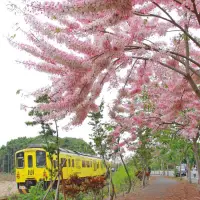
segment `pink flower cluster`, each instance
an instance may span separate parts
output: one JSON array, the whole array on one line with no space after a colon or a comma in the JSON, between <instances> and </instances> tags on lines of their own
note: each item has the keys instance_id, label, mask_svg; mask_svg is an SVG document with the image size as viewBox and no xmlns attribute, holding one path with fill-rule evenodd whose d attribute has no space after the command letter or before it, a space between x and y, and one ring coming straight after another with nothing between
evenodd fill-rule
<instances>
[{"instance_id":1,"label":"pink flower cluster","mask_svg":"<svg viewBox=\"0 0 200 200\"><path fill-rule=\"evenodd\" d=\"M133 141L138 127L146 126L155 130L168 127L172 124L176 125L183 135L190 137L194 137L198 130L200 118L200 75L199 71L200 65L200 43L193 30L199 31L200 23L199 11L200 7L200 0L193 1L157 0L153 1L139 0L67 0L59 3L52 2L34 3L27 5L31 11L30 15L26 14L25 20L30 26L33 32L24 34L31 43L9 41L13 45L38 59L23 62L27 67L50 74L52 82L45 90L39 90L36 95L47 93L52 101L46 105L39 105L40 109L51 111L48 119L72 116L71 125L78 125L83 122L89 112L98 110L96 102L106 82L110 88L119 90L119 95L110 112L112 118L120 128L114 131L113 136L119 138L121 128L132 135Z\"/></svg>"}]
</instances>

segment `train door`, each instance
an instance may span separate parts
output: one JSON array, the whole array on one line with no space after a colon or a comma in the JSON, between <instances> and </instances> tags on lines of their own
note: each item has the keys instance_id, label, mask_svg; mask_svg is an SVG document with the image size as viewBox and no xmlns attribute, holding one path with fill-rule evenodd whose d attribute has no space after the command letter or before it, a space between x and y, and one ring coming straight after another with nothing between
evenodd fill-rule
<instances>
[{"instance_id":1,"label":"train door","mask_svg":"<svg viewBox=\"0 0 200 200\"><path fill-rule=\"evenodd\" d=\"M62 166L63 179L67 179L67 177L69 173L68 167L67 166L68 160L65 156L65 158L61 158L60 163Z\"/></svg>"},{"instance_id":2,"label":"train door","mask_svg":"<svg viewBox=\"0 0 200 200\"><path fill-rule=\"evenodd\" d=\"M16 181L18 185L19 192L21 193L23 189L24 191L25 187L25 186L19 183L25 183L26 174L25 167L25 153L23 152L18 152L16 155L15 161L16 165Z\"/></svg>"},{"instance_id":3,"label":"train door","mask_svg":"<svg viewBox=\"0 0 200 200\"><path fill-rule=\"evenodd\" d=\"M27 163L26 161L27 165L26 167L27 169L27 178L29 179L30 178L34 178L34 172L35 174L34 169L34 159L35 155L34 157L35 153L34 155L35 152L26 152L26 159Z\"/></svg>"},{"instance_id":4,"label":"train door","mask_svg":"<svg viewBox=\"0 0 200 200\"><path fill-rule=\"evenodd\" d=\"M97 167L97 162L95 161L93 161L93 168L96 173Z\"/></svg>"},{"instance_id":5,"label":"train door","mask_svg":"<svg viewBox=\"0 0 200 200\"><path fill-rule=\"evenodd\" d=\"M73 174L78 176L81 177L83 176L81 168L82 169L81 165L82 167L82 162L80 158L76 157L74 160L73 158L74 162L73 160L74 164L74 170Z\"/></svg>"}]
</instances>

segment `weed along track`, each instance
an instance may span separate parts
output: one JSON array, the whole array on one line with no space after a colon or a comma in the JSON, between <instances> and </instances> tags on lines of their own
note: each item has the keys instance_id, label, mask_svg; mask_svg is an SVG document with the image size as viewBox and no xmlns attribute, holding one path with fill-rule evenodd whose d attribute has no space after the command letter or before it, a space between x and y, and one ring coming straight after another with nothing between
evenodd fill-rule
<instances>
[{"instance_id":1,"label":"weed along track","mask_svg":"<svg viewBox=\"0 0 200 200\"><path fill-rule=\"evenodd\" d=\"M0 200L5 199L5 198L18 193L17 186L16 182L12 180L16 177L13 174L14 178L9 177L9 178L8 180L8 175L6 174L1 174L0 177L1 177L0 182Z\"/></svg>"},{"instance_id":2,"label":"weed along track","mask_svg":"<svg viewBox=\"0 0 200 200\"><path fill-rule=\"evenodd\" d=\"M9 197L0 197L0 200L8 200Z\"/></svg>"}]
</instances>

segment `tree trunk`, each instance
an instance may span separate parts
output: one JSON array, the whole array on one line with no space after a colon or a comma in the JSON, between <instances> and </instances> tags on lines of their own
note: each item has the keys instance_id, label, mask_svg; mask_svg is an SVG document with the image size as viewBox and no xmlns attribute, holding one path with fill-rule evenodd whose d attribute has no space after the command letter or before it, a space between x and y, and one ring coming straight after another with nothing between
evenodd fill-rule
<instances>
[{"instance_id":1,"label":"tree trunk","mask_svg":"<svg viewBox=\"0 0 200 200\"><path fill-rule=\"evenodd\" d=\"M3 158L3 174L5 171L5 166L4 168L5 165L4 160L4 156Z\"/></svg>"},{"instance_id":2,"label":"tree trunk","mask_svg":"<svg viewBox=\"0 0 200 200\"><path fill-rule=\"evenodd\" d=\"M175 163L173 164L174 168L174 173L176 173L176 164ZM176 176L176 174L173 175Z\"/></svg>"},{"instance_id":3,"label":"tree trunk","mask_svg":"<svg viewBox=\"0 0 200 200\"><path fill-rule=\"evenodd\" d=\"M59 155L60 151L59 146L59 138L58 127L57 122L55 119L56 133L56 138L57 152L57 164L59 176L58 177L58 183L60 183L60 159ZM56 194L57 199L55 200L59 199L59 188L57 191L57 196ZM59 187L59 186L60 185L56 186Z\"/></svg>"},{"instance_id":4,"label":"tree trunk","mask_svg":"<svg viewBox=\"0 0 200 200\"><path fill-rule=\"evenodd\" d=\"M104 154L101 155L103 159L103 161L107 171L107 175L106 176L109 174L111 177L110 176L110 181L112 188L112 193L109 194L110 198L110 200L113 200L115 195L116 198L115 188L114 183L113 183L111 174L107 165L106 162L104 155ZM102 146L101 147L102 149Z\"/></svg>"},{"instance_id":5,"label":"tree trunk","mask_svg":"<svg viewBox=\"0 0 200 200\"><path fill-rule=\"evenodd\" d=\"M60 185L60 174L58 175L57 189L56 189L55 200L59 200L59 185ZM59 172L60 173L60 172Z\"/></svg>"},{"instance_id":6,"label":"tree trunk","mask_svg":"<svg viewBox=\"0 0 200 200\"><path fill-rule=\"evenodd\" d=\"M146 173L145 175L146 171L144 167L143 171L142 184L143 188L144 187L146 186Z\"/></svg>"},{"instance_id":7,"label":"tree trunk","mask_svg":"<svg viewBox=\"0 0 200 200\"><path fill-rule=\"evenodd\" d=\"M162 175L164 176L165 175L164 164L162 160L161 161L161 167Z\"/></svg>"},{"instance_id":8,"label":"tree trunk","mask_svg":"<svg viewBox=\"0 0 200 200\"><path fill-rule=\"evenodd\" d=\"M190 167L189 158L187 158L187 178L189 183L192 183L191 178L191 171Z\"/></svg>"},{"instance_id":9,"label":"tree trunk","mask_svg":"<svg viewBox=\"0 0 200 200\"><path fill-rule=\"evenodd\" d=\"M131 178L126 165L121 154L120 153L120 157L123 164L125 170L128 177L129 183L129 187L127 191L128 194L130 192L132 187L132 183Z\"/></svg>"},{"instance_id":10,"label":"tree trunk","mask_svg":"<svg viewBox=\"0 0 200 200\"><path fill-rule=\"evenodd\" d=\"M162 160L160 163L160 175L162 175Z\"/></svg>"},{"instance_id":11,"label":"tree trunk","mask_svg":"<svg viewBox=\"0 0 200 200\"><path fill-rule=\"evenodd\" d=\"M199 136L199 133L198 136L194 139L193 140L193 149L196 162L198 175L198 184L200 184L200 178L199 180L200 170L200 164L199 153L198 155L199 150L197 141Z\"/></svg>"},{"instance_id":12,"label":"tree trunk","mask_svg":"<svg viewBox=\"0 0 200 200\"><path fill-rule=\"evenodd\" d=\"M113 200L114 199L114 195L116 199L116 196L114 184L111 176L111 180L112 192L110 198L110 200Z\"/></svg>"},{"instance_id":13,"label":"tree trunk","mask_svg":"<svg viewBox=\"0 0 200 200\"><path fill-rule=\"evenodd\" d=\"M167 163L167 176L169 176L169 172L168 165Z\"/></svg>"},{"instance_id":14,"label":"tree trunk","mask_svg":"<svg viewBox=\"0 0 200 200\"><path fill-rule=\"evenodd\" d=\"M164 161L162 165L163 165L163 174L165 177L165 166Z\"/></svg>"},{"instance_id":15,"label":"tree trunk","mask_svg":"<svg viewBox=\"0 0 200 200\"><path fill-rule=\"evenodd\" d=\"M183 161L180 161L180 167L179 171L180 175L179 173L180 178L182 178L181 173L181 162Z\"/></svg>"}]
</instances>

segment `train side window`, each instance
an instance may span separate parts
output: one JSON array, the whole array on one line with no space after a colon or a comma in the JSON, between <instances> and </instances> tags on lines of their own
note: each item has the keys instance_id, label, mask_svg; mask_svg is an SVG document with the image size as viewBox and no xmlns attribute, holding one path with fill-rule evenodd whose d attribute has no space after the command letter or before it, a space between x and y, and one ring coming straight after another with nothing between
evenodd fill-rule
<instances>
[{"instance_id":1,"label":"train side window","mask_svg":"<svg viewBox=\"0 0 200 200\"><path fill-rule=\"evenodd\" d=\"M97 161L97 170L99 167L99 163Z\"/></svg>"},{"instance_id":2,"label":"train side window","mask_svg":"<svg viewBox=\"0 0 200 200\"><path fill-rule=\"evenodd\" d=\"M74 159L72 159L72 167L74 167Z\"/></svg>"},{"instance_id":3,"label":"train side window","mask_svg":"<svg viewBox=\"0 0 200 200\"><path fill-rule=\"evenodd\" d=\"M61 164L63 167L67 167L66 166L65 158L61 158ZM64 164L63 165L63 163L64 163Z\"/></svg>"},{"instance_id":4,"label":"train side window","mask_svg":"<svg viewBox=\"0 0 200 200\"><path fill-rule=\"evenodd\" d=\"M89 169L90 165L89 161L86 161L87 166Z\"/></svg>"},{"instance_id":5,"label":"train side window","mask_svg":"<svg viewBox=\"0 0 200 200\"><path fill-rule=\"evenodd\" d=\"M92 161L90 161L90 167L92 167Z\"/></svg>"},{"instance_id":6,"label":"train side window","mask_svg":"<svg viewBox=\"0 0 200 200\"><path fill-rule=\"evenodd\" d=\"M71 161L72 160L68 159L68 167L71 167Z\"/></svg>"},{"instance_id":7,"label":"train side window","mask_svg":"<svg viewBox=\"0 0 200 200\"><path fill-rule=\"evenodd\" d=\"M93 161L94 172L95 171L97 170L97 165L96 161Z\"/></svg>"},{"instance_id":8,"label":"train side window","mask_svg":"<svg viewBox=\"0 0 200 200\"><path fill-rule=\"evenodd\" d=\"M75 159L75 164L77 169L81 169L81 160L79 159Z\"/></svg>"},{"instance_id":9,"label":"train side window","mask_svg":"<svg viewBox=\"0 0 200 200\"><path fill-rule=\"evenodd\" d=\"M17 168L24 168L24 152L20 152L16 154L16 158Z\"/></svg>"},{"instance_id":10,"label":"train side window","mask_svg":"<svg viewBox=\"0 0 200 200\"><path fill-rule=\"evenodd\" d=\"M82 160L82 167L85 167L85 160Z\"/></svg>"}]
</instances>

